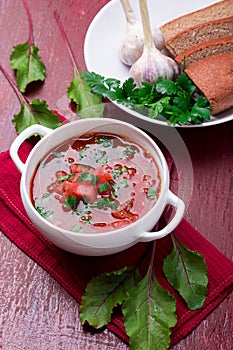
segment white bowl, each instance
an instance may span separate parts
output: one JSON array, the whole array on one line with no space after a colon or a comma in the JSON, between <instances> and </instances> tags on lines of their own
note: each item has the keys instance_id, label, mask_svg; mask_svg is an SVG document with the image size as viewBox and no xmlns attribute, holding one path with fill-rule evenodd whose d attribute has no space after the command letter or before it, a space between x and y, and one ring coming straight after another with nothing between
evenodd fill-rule
<instances>
[{"instance_id":1,"label":"white bowl","mask_svg":"<svg viewBox=\"0 0 233 350\"><path fill-rule=\"evenodd\" d=\"M169 190L169 174L166 161L161 151L157 145L147 134L136 127L125 122L112 119L102 118L84 119L68 123L54 130L36 124L29 127L20 134L14 141L10 148L10 154L15 164L22 174L20 186L21 197L26 211L31 220L34 224L45 237L57 246L70 252L82 255L93 256L107 255L119 252L126 249L139 242L146 242L161 238L172 232L182 219L185 207L183 201ZM154 206L143 216L134 222L122 228L107 232L98 233L77 233L60 228L52 224L42 217L33 206L30 197L30 186L36 167L46 154L52 149L70 138L78 136L88 131L101 132L112 132L132 139L149 150L158 165L161 177L161 189L159 197ZM23 163L18 156L18 150L21 145L27 138L36 133L38 133L44 136L36 145L28 156L26 163ZM162 230L150 232L158 221L162 214L166 205L171 205L177 209L171 221Z\"/></svg>"}]
</instances>

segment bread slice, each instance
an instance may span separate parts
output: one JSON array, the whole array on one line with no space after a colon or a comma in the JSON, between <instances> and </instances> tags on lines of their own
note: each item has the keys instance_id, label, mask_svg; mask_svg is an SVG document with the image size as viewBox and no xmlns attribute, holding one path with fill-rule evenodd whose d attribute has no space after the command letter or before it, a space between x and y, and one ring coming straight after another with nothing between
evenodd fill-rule
<instances>
[{"instance_id":1,"label":"bread slice","mask_svg":"<svg viewBox=\"0 0 233 350\"><path fill-rule=\"evenodd\" d=\"M233 35L225 37L202 42L187 49L183 51L177 56L175 58L176 62L181 65L187 67L191 64L208 56L223 53L233 53Z\"/></svg>"},{"instance_id":2,"label":"bread slice","mask_svg":"<svg viewBox=\"0 0 233 350\"><path fill-rule=\"evenodd\" d=\"M233 35L233 15L231 17L220 19L213 21L206 22L192 27L179 33L166 42L166 47L172 57L175 57L188 48L201 42L223 37Z\"/></svg>"},{"instance_id":3,"label":"bread slice","mask_svg":"<svg viewBox=\"0 0 233 350\"><path fill-rule=\"evenodd\" d=\"M178 33L188 29L189 28L203 23L233 16L233 0L223 0L216 3L199 10L179 17L164 24L160 28L164 36L165 42L169 40Z\"/></svg>"},{"instance_id":4,"label":"bread slice","mask_svg":"<svg viewBox=\"0 0 233 350\"><path fill-rule=\"evenodd\" d=\"M194 83L203 93L207 99L210 103L211 107L211 113L214 115L227 109L233 106L233 53L223 53L209 56L195 62L189 65L185 71L190 78Z\"/></svg>"}]
</instances>

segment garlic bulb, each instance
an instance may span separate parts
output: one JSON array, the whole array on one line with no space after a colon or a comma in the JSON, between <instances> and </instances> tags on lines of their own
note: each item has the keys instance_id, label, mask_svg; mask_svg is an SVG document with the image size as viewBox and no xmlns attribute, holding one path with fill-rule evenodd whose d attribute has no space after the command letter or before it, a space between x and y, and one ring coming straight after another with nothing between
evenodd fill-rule
<instances>
[{"instance_id":1,"label":"garlic bulb","mask_svg":"<svg viewBox=\"0 0 233 350\"><path fill-rule=\"evenodd\" d=\"M149 15L146 0L140 0L140 9L142 21L144 36L144 45L143 52L141 56L132 66L130 70L130 75L138 86L141 86L141 82L143 81L151 83L155 83L160 76L166 79L174 79L178 74L178 65L174 60L167 56L161 53L155 46L153 42L149 20Z\"/></svg>"},{"instance_id":2,"label":"garlic bulb","mask_svg":"<svg viewBox=\"0 0 233 350\"><path fill-rule=\"evenodd\" d=\"M128 0L120 0L122 7L124 11L127 23L127 31L125 36L122 41L120 48L120 58L125 65L131 66L137 61L142 54L144 45L144 38L142 26L140 22L138 21L132 8ZM152 36L154 44L161 51L164 47L165 43L163 35L159 28L155 28L152 32Z\"/></svg>"}]
</instances>

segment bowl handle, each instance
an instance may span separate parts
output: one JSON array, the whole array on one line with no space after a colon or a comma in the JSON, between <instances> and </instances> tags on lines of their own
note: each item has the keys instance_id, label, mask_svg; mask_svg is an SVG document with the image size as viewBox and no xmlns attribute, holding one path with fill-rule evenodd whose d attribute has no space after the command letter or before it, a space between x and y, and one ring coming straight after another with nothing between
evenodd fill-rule
<instances>
[{"instance_id":1,"label":"bowl handle","mask_svg":"<svg viewBox=\"0 0 233 350\"><path fill-rule=\"evenodd\" d=\"M18 155L18 151L21 145L26 139L35 134L39 134L43 136L44 136L48 134L54 130L51 129L43 126L39 124L33 124L20 133L13 142L11 146L10 147L10 155L16 166L19 170L22 173L24 169L25 165L21 160Z\"/></svg>"},{"instance_id":2,"label":"bowl handle","mask_svg":"<svg viewBox=\"0 0 233 350\"><path fill-rule=\"evenodd\" d=\"M158 231L150 232L143 232L139 237L138 242L146 242L162 238L172 232L178 225L182 218L184 214L185 209L185 205L184 202L169 190L168 192L167 203L175 207L176 208L176 212L174 216L170 222L162 229Z\"/></svg>"}]
</instances>

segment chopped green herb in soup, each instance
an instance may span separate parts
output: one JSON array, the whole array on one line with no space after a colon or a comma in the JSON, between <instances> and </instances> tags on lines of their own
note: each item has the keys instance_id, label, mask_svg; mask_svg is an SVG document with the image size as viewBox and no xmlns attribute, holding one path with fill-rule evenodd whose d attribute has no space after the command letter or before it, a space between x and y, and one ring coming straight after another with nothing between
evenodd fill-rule
<instances>
[{"instance_id":1,"label":"chopped green herb in soup","mask_svg":"<svg viewBox=\"0 0 233 350\"><path fill-rule=\"evenodd\" d=\"M113 134L89 133L75 139L70 139L49 152L39 165L33 179L31 189L32 201L37 211L50 222L62 228L76 232L94 233L108 231L126 226L146 214L156 202L160 192L161 180L157 164L149 152L132 140L122 136Z\"/></svg>"}]
</instances>

